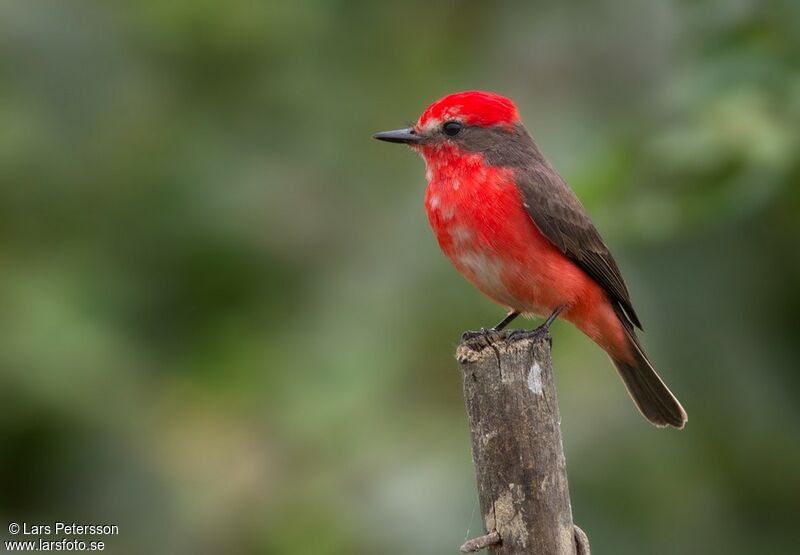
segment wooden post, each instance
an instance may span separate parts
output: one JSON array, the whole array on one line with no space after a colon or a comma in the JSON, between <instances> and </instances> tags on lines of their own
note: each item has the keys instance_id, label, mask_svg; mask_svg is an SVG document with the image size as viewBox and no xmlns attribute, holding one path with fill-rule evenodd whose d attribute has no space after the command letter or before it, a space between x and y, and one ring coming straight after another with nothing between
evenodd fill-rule
<instances>
[{"instance_id":1,"label":"wooden post","mask_svg":"<svg viewBox=\"0 0 800 555\"><path fill-rule=\"evenodd\" d=\"M462 546L463 553L488 547L490 555L589 555L587 536L573 524L560 427L560 421L550 355L550 337L544 332L539 334L519 332L509 338L510 332L479 334L463 339L456 352L463 378L465 402L469 421L482 517L487 535L469 541Z\"/></svg>"}]
</instances>

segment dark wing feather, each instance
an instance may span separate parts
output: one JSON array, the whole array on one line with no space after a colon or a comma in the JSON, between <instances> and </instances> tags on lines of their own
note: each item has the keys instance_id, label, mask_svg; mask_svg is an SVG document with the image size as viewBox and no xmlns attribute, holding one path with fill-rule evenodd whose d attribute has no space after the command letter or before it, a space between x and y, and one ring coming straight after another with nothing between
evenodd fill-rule
<instances>
[{"instance_id":1,"label":"dark wing feather","mask_svg":"<svg viewBox=\"0 0 800 555\"><path fill-rule=\"evenodd\" d=\"M556 172L544 160L538 159L531 166L516 167L517 185L521 192L527 212L542 233L567 256L580 267L606 291L611 300L619 304L632 323L641 329L641 324L633 308L628 290L615 261L576 195Z\"/></svg>"}]
</instances>

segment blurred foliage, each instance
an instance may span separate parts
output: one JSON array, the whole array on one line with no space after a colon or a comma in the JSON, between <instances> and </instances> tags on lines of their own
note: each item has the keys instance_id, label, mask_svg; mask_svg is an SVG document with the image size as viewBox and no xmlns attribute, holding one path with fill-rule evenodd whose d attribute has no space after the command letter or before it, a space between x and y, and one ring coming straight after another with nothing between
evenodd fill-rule
<instances>
[{"instance_id":1,"label":"blurred foliage","mask_svg":"<svg viewBox=\"0 0 800 555\"><path fill-rule=\"evenodd\" d=\"M422 163L404 150L373 142L370 133L413 121L429 102L452 91L482 87L512 96L545 152L580 194L621 263L648 333L643 340L691 416L683 433L653 430L639 417L602 353L566 324L554 326L556 365L575 519L586 530L597 553L796 553L800 537L793 520L800 510L800 323L800 3L790 0L539 3L192 0L121 2L25 0L0 6L0 522L107 522L121 526L107 550L117 553L449 553L480 524L460 384L451 351L461 330L493 323L502 312L470 288L440 255L424 218Z\"/></svg>"}]
</instances>

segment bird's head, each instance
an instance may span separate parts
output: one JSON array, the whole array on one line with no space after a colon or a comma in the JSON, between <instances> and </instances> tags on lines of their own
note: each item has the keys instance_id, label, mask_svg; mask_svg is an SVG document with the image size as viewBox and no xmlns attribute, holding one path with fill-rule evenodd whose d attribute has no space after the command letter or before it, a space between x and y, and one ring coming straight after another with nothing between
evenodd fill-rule
<instances>
[{"instance_id":1,"label":"bird's head","mask_svg":"<svg viewBox=\"0 0 800 555\"><path fill-rule=\"evenodd\" d=\"M408 128L378 133L373 136L378 140L406 144L419 152L429 164L445 158L450 159L479 153L496 158L505 158L521 151L529 152L531 140L522 125L517 108L511 100L495 93L478 91L468 91L448 95L431 104L422 114L416 124ZM507 160L512 166L514 160Z\"/></svg>"}]
</instances>

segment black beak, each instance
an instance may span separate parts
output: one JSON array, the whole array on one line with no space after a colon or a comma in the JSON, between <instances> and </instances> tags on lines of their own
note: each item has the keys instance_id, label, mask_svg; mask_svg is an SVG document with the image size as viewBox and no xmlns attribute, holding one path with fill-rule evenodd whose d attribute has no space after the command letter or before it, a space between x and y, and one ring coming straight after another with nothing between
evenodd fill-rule
<instances>
[{"instance_id":1,"label":"black beak","mask_svg":"<svg viewBox=\"0 0 800 555\"><path fill-rule=\"evenodd\" d=\"M381 132L374 134L373 138L383 141L395 143L412 144L416 144L422 142L422 137L414 132L413 128L406 128L408 129L403 129Z\"/></svg>"}]
</instances>

